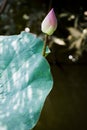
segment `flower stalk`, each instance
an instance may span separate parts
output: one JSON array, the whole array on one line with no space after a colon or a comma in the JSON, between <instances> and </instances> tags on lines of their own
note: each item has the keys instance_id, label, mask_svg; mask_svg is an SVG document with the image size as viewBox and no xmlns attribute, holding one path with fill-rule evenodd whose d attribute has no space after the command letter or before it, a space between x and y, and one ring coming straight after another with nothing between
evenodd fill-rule
<instances>
[{"instance_id":1,"label":"flower stalk","mask_svg":"<svg viewBox=\"0 0 87 130\"><path fill-rule=\"evenodd\" d=\"M46 48L48 39L48 35L46 33L45 37L44 46L43 47L42 54L45 58L46 54Z\"/></svg>"}]
</instances>

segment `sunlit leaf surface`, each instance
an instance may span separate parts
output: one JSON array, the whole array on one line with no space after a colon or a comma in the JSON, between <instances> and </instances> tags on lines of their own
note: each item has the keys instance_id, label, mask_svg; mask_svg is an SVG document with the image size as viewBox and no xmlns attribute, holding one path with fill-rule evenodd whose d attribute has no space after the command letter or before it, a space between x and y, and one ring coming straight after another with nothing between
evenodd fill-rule
<instances>
[{"instance_id":1,"label":"sunlit leaf surface","mask_svg":"<svg viewBox=\"0 0 87 130\"><path fill-rule=\"evenodd\" d=\"M0 130L28 130L33 128L37 122L39 118L44 102L47 96L52 88L53 82L51 74L49 65L44 57L41 56L42 49L43 45L43 41L32 34L25 32L23 32L19 35L7 36L0 36Z\"/></svg>"}]
</instances>

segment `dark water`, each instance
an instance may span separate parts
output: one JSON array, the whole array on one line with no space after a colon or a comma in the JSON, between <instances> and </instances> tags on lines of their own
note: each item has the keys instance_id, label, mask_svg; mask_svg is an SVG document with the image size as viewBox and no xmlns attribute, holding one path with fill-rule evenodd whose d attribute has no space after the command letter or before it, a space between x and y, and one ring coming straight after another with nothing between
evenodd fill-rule
<instances>
[{"instance_id":1,"label":"dark water","mask_svg":"<svg viewBox=\"0 0 87 130\"><path fill-rule=\"evenodd\" d=\"M60 70L57 66L52 66L52 71L54 80L54 84L53 89L48 97L46 101L39 121L34 130L87 130L87 65L75 65L63 64L64 72Z\"/></svg>"}]
</instances>

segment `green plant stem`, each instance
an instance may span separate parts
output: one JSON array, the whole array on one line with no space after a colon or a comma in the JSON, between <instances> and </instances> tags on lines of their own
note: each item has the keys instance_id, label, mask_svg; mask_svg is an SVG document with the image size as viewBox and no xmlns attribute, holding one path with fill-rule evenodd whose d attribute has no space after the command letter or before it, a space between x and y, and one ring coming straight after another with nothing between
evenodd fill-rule
<instances>
[{"instance_id":1,"label":"green plant stem","mask_svg":"<svg viewBox=\"0 0 87 130\"><path fill-rule=\"evenodd\" d=\"M48 39L48 35L46 33L45 37L44 46L43 47L42 54L45 58L46 51L46 48Z\"/></svg>"}]
</instances>

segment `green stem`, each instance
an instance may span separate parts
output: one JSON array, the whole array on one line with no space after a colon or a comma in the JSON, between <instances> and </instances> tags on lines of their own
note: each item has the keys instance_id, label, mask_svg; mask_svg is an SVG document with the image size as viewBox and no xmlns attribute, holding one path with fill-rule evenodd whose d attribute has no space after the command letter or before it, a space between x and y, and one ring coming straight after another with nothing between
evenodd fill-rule
<instances>
[{"instance_id":1,"label":"green stem","mask_svg":"<svg viewBox=\"0 0 87 130\"><path fill-rule=\"evenodd\" d=\"M43 47L42 54L45 58L46 51L46 48L48 39L48 35L46 33L45 37L44 46Z\"/></svg>"}]
</instances>

